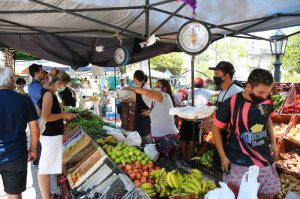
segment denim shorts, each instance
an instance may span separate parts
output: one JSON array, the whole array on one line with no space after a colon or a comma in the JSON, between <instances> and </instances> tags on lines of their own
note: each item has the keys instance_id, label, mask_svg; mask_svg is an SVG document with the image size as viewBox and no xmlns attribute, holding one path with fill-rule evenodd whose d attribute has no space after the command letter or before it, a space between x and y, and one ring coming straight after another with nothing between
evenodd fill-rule
<instances>
[{"instance_id":1,"label":"denim shorts","mask_svg":"<svg viewBox=\"0 0 300 199\"><path fill-rule=\"evenodd\" d=\"M10 194L14 195L19 194L26 190L27 172L27 165L28 161L27 158L22 158L11 162L0 164L0 173L3 181L4 191L8 194Z\"/></svg>"}]
</instances>

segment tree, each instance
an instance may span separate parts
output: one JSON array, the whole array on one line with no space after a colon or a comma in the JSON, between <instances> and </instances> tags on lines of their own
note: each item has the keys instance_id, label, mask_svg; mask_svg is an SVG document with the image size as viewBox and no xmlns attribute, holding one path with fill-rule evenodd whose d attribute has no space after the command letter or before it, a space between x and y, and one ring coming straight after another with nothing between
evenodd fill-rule
<instances>
[{"instance_id":1,"label":"tree","mask_svg":"<svg viewBox=\"0 0 300 199\"><path fill-rule=\"evenodd\" d=\"M243 58L247 57L247 50L245 44L245 40L243 40L236 38L226 38L215 42L215 44L211 45L210 48L211 50L215 51L215 52L217 56L217 60L223 60L231 62L235 67L235 61Z\"/></svg>"},{"instance_id":2,"label":"tree","mask_svg":"<svg viewBox=\"0 0 300 199\"><path fill-rule=\"evenodd\" d=\"M168 54L164 54L153 58L152 57L150 61L151 65L151 69L152 68L159 71L164 72L168 69L173 75L178 75L181 73L183 64L183 58L181 53L170 53Z\"/></svg>"},{"instance_id":3,"label":"tree","mask_svg":"<svg viewBox=\"0 0 300 199\"><path fill-rule=\"evenodd\" d=\"M292 74L292 72L295 72L300 73L300 34L295 34L297 35L292 36L289 38L287 46L283 59L282 58L283 63L283 67L286 69ZM296 31L299 31L300 29L299 27Z\"/></svg>"}]
</instances>

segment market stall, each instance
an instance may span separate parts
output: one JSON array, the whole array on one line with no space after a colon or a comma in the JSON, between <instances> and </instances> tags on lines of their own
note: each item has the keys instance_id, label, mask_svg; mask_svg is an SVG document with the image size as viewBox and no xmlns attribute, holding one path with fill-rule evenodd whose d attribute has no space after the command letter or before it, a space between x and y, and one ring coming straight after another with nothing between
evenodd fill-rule
<instances>
[{"instance_id":1,"label":"market stall","mask_svg":"<svg viewBox=\"0 0 300 199\"><path fill-rule=\"evenodd\" d=\"M125 131L109 123L104 122L101 117L95 115L88 111L84 111L77 108L70 108L66 111L78 113L78 117L70 122L64 135L63 166L63 173L66 179L61 185L64 197L83 198L166 198L171 196L175 197L188 197L197 198L204 195L210 190L216 188L215 182L208 180L204 180L201 171L194 169L186 169L178 168L174 169L173 165L169 165L165 168L157 166L157 153L155 158L152 151L145 148L152 146L141 147L141 140L138 140L137 133Z\"/></svg>"}]
</instances>

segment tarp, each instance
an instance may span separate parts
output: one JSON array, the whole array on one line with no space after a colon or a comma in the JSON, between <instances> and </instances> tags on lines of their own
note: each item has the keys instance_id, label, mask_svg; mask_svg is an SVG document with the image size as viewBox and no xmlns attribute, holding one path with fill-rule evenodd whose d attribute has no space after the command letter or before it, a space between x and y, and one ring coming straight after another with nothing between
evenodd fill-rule
<instances>
[{"instance_id":1,"label":"tarp","mask_svg":"<svg viewBox=\"0 0 300 199\"><path fill-rule=\"evenodd\" d=\"M172 77L174 75L167 69L164 73Z\"/></svg>"},{"instance_id":2,"label":"tarp","mask_svg":"<svg viewBox=\"0 0 300 199\"><path fill-rule=\"evenodd\" d=\"M38 57L74 67L85 66L89 63L100 66L113 66L117 64L113 61L114 50L121 45L115 34L117 32L123 32L123 46L127 47L130 53L129 64L161 54L179 50L176 44L176 35L180 27L189 20L199 20L205 22L212 32L212 41L228 36L235 36L268 40L269 39L256 37L248 33L300 25L300 0L197 0L196 17L192 17L192 8L181 1L175 0L108 0L104 1L94 0L29 0L25 1L17 0L12 1L2 0L0 4L0 42ZM138 44L153 34L159 37L161 41L152 46L141 49ZM96 52L95 48L100 45L104 46L104 52Z\"/></svg>"},{"instance_id":3,"label":"tarp","mask_svg":"<svg viewBox=\"0 0 300 199\"><path fill-rule=\"evenodd\" d=\"M171 75L158 71L151 69L151 77L165 79L170 79L171 77ZM133 77L135 71L130 71L132 72L128 72L124 75L130 78L134 78ZM144 70L144 72L147 76L149 74L149 70Z\"/></svg>"}]
</instances>

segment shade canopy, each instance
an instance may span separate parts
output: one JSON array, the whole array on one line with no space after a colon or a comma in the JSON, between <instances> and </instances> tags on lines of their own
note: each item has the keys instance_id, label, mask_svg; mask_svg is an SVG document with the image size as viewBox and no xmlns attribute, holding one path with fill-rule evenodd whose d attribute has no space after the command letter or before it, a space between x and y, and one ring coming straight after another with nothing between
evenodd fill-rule
<instances>
[{"instance_id":1,"label":"shade canopy","mask_svg":"<svg viewBox=\"0 0 300 199\"><path fill-rule=\"evenodd\" d=\"M165 53L179 51L176 42L176 34L180 27L189 20L203 21L210 29L212 33L212 41L225 37L238 37L256 39L269 40L269 38L263 38L250 34L254 32L296 26L300 25L300 0L294 0L212 0L197 0L196 17L192 15L193 9L182 1L174 0L132 0L128 1L118 0L101 1L97 0L29 0L25 1L17 0L12 1L4 0L0 2L0 42L6 45L31 54L38 57L74 67L81 67L90 64L101 66L115 66L116 64L113 59L115 49L121 45L115 34L122 35L123 40L122 45L128 48L130 55L129 63L133 63ZM144 41L153 33L161 40L153 45L142 49L139 44ZM95 49L100 45L104 47L104 51L98 53Z\"/></svg>"}]
</instances>

